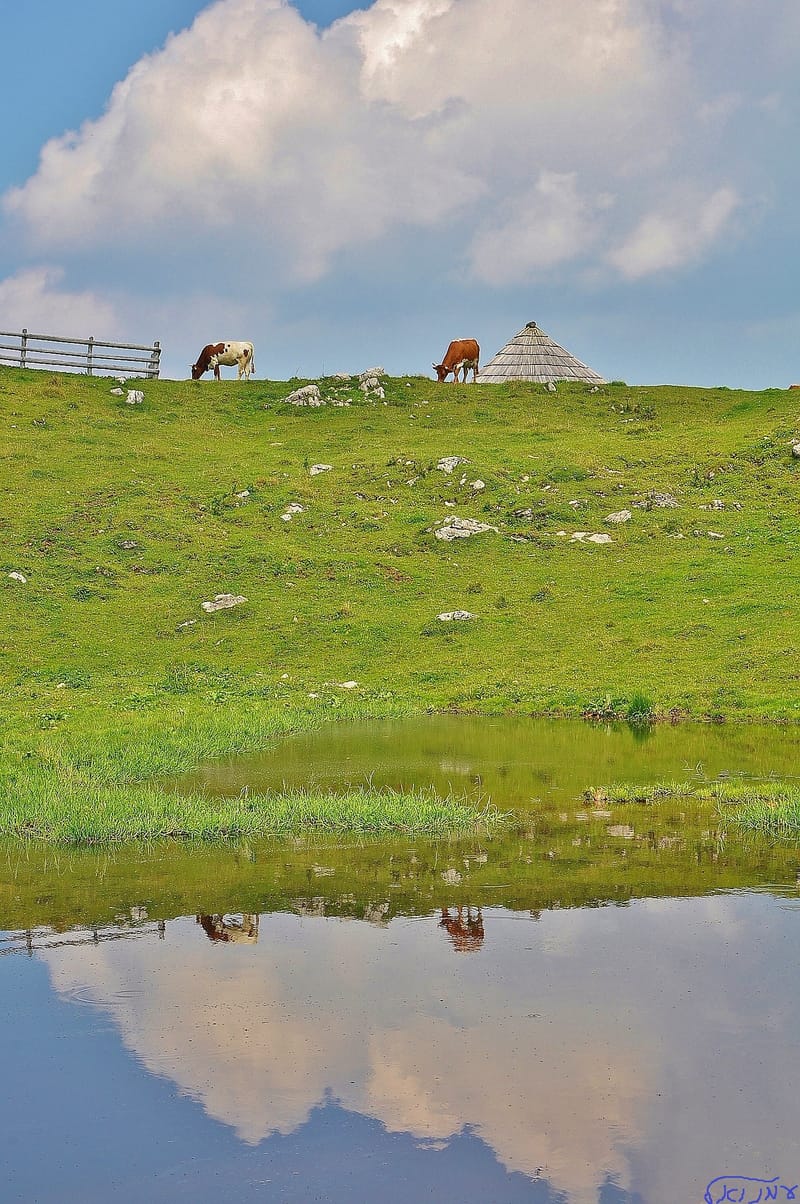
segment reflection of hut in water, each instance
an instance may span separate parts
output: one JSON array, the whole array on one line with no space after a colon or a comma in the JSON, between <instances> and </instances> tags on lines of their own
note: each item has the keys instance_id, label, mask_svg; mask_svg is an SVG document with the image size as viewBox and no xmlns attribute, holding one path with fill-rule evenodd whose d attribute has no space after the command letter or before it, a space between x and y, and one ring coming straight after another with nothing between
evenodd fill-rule
<instances>
[{"instance_id":1,"label":"reflection of hut in water","mask_svg":"<svg viewBox=\"0 0 800 1204\"><path fill-rule=\"evenodd\" d=\"M473 912L471 907L464 908L459 905L455 915L446 907L441 909L441 915L439 926L444 928L457 952L470 952L479 950L484 941L484 927L480 906Z\"/></svg>"},{"instance_id":2,"label":"reflection of hut in water","mask_svg":"<svg viewBox=\"0 0 800 1204\"><path fill-rule=\"evenodd\" d=\"M242 914L241 920L218 914L213 915L196 915L196 922L201 925L208 937L212 941L255 944L258 939L259 916L252 914Z\"/></svg>"}]
</instances>

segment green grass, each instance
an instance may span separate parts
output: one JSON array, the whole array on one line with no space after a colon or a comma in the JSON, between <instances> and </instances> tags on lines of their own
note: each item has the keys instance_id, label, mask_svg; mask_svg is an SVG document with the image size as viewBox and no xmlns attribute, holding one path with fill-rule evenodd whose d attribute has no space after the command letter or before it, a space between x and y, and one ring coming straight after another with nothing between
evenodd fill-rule
<instances>
[{"instance_id":1,"label":"green grass","mask_svg":"<svg viewBox=\"0 0 800 1204\"><path fill-rule=\"evenodd\" d=\"M88 798L187 769L203 759L257 748L291 730L346 719L440 710L579 715L607 702L615 715L795 719L800 715L796 598L800 579L797 463L788 448L798 429L786 393L614 385L591 394L587 386L447 386L413 377L386 380L386 403L367 401L353 388L350 407L296 409L281 402L296 382L148 382L141 408L113 399L108 380L2 368L0 375L0 592L4 609L0 637L0 788L6 809L67 776ZM452 514L485 521L499 530L447 545L434 538L433 525ZM225 591L249 599L236 609L206 615L199 604ZM612 534L608 547L569 541L575 530ZM447 477L435 465L443 455L464 455L470 463ZM477 616L467 623L440 623L438 613L460 608ZM675 496L678 508L646 508L652 491ZM604 516L630 508L632 521L615 527ZM306 508L287 523L280 518L291 501ZM329 463L334 470L311 478L308 466Z\"/></svg>"},{"instance_id":2,"label":"green grass","mask_svg":"<svg viewBox=\"0 0 800 1204\"><path fill-rule=\"evenodd\" d=\"M800 835L800 786L792 783L732 781L697 785L684 782L672 782L647 785L613 784L603 793L608 802L614 804L638 804L651 805L668 800L672 802L693 800L716 803L720 817L726 828L750 833L780 841L795 842Z\"/></svg>"}]
</instances>

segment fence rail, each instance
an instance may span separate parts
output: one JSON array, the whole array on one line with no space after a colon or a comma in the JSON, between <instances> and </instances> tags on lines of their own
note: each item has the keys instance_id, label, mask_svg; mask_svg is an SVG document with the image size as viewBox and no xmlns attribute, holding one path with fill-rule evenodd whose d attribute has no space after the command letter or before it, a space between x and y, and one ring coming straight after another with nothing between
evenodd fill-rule
<instances>
[{"instance_id":1,"label":"fence rail","mask_svg":"<svg viewBox=\"0 0 800 1204\"><path fill-rule=\"evenodd\" d=\"M64 367L84 372L90 376L123 374L127 377L140 376L150 379L159 378L161 347L157 340L151 346L96 340L92 337L81 339L31 333L24 329L20 332L0 331L0 340L16 340L12 343L0 341L0 362L26 368ZM125 355L128 351L145 352L145 355ZM70 350L77 346L82 350ZM104 349L100 354L96 349Z\"/></svg>"}]
</instances>

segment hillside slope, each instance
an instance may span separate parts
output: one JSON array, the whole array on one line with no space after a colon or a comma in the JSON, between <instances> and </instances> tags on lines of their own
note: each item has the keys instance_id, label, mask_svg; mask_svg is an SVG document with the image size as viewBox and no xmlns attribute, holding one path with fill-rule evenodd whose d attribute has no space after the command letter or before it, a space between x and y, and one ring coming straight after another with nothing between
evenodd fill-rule
<instances>
[{"instance_id":1,"label":"hillside slope","mask_svg":"<svg viewBox=\"0 0 800 1204\"><path fill-rule=\"evenodd\" d=\"M798 713L798 465L789 452L797 426L791 393L657 387L561 385L554 395L537 386L451 386L415 378L385 379L385 401L338 382L322 382L322 392L352 404L307 409L282 402L296 382L147 382L141 407L112 396L109 380L0 370L3 502L0 541L3 616L0 645L5 732L15 756L28 745L95 757L103 747L123 748L142 773L208 752L248 746L301 715L309 723L335 712L389 714L425 708L622 713L632 704L699 715L795 717ZM435 538L434 527L455 515L497 528L449 543ZM206 615L200 604L224 592L248 599L234 608ZM610 535L610 544L572 540L574 532ZM448 475L436 463L449 455L467 460ZM461 623L436 617L457 609L475 616ZM632 517L615 525L606 516L624 510ZM304 508L285 520L291 502ZM136 746L151 750L136 763Z\"/></svg>"}]
</instances>

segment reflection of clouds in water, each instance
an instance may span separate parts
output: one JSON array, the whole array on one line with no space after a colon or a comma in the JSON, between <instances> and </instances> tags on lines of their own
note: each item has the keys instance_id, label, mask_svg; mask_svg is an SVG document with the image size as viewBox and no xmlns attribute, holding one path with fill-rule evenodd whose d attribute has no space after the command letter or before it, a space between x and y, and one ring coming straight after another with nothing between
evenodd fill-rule
<instances>
[{"instance_id":1,"label":"reflection of clouds in water","mask_svg":"<svg viewBox=\"0 0 800 1204\"><path fill-rule=\"evenodd\" d=\"M264 916L257 947L211 945L194 925L168 925L167 940L158 950L136 943L75 950L71 957L47 956L55 987L64 994L88 983L94 1002L112 1015L126 1044L151 1072L170 1077L216 1119L233 1127L242 1140L254 1144L274 1130L285 1134L300 1126L329 1089L347 1107L422 1139L443 1140L472 1125L508 1168L532 1175L539 1167L555 1187L574 1193L576 1200L594 1201L597 1178L607 1171L627 1180L626 1160L614 1147L621 1136L630 1144L638 1138L636 1111L650 1084L638 1082L636 1044L630 1032L596 1023L589 1030L581 1007L566 1019L563 1008L537 1002L538 1019L532 1017L529 974L496 974L496 966L465 976L458 967L474 959L453 957L434 921L393 924L388 934L360 924ZM129 986L145 981L145 995L130 999Z\"/></svg>"},{"instance_id":2,"label":"reflection of clouds in water","mask_svg":"<svg viewBox=\"0 0 800 1204\"><path fill-rule=\"evenodd\" d=\"M637 1144L642 1135L634 1117L654 1085L640 1078L638 1048L609 1044L606 1036L587 1031L585 1016L577 1012L568 1017L529 1020L524 1016L513 1017L498 1030L493 1024L461 1030L438 1018L413 1019L403 1030L372 1036L371 1077L367 1087L367 1107L391 1130L408 1131L427 1138L446 1138L468 1123L474 1124L507 1168L534 1175L540 1167L553 1187L569 1192L573 1200L594 1202L601 1173L614 1174L621 1185L629 1186L627 1160L616 1143Z\"/></svg>"},{"instance_id":3,"label":"reflection of clouds in water","mask_svg":"<svg viewBox=\"0 0 800 1204\"><path fill-rule=\"evenodd\" d=\"M68 995L80 989L114 1017L126 1044L150 1071L167 1076L250 1144L275 1131L292 1132L329 1090L346 1106L423 1140L443 1141L471 1124L510 1170L541 1174L577 1204L596 1204L598 1184L608 1175L649 1200L701 1198L705 1184L725 1166L800 1163L796 1090L800 1061L793 1039L799 1025L796 955L800 918L766 896L722 895L700 900L648 901L622 907L544 912L538 924L517 913L483 909L487 940L476 956L455 956L435 918L393 922L385 932L368 924L281 915L262 916L258 946L210 944L194 922L169 924L166 942L126 942L43 953L57 989Z\"/></svg>"}]
</instances>

